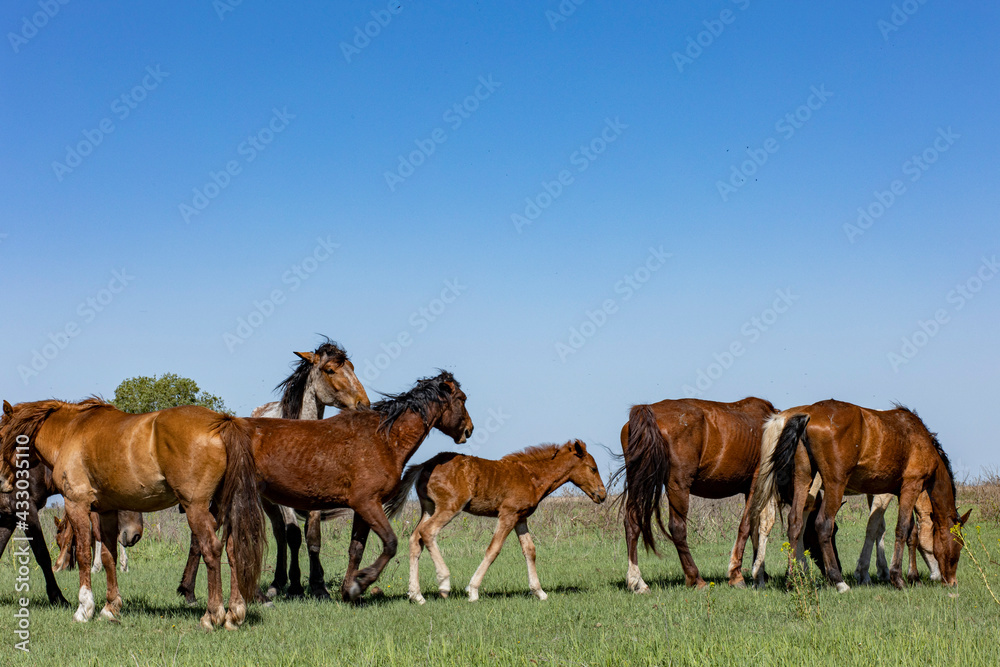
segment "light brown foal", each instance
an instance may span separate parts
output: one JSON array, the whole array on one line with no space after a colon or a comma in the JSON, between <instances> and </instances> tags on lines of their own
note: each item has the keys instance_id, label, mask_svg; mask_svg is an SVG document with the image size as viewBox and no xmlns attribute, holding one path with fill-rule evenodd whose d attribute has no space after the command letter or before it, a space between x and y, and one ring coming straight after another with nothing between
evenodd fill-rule
<instances>
[{"instance_id":1,"label":"light brown foal","mask_svg":"<svg viewBox=\"0 0 1000 667\"><path fill-rule=\"evenodd\" d=\"M440 595L446 598L450 592L450 574L435 540L440 530L462 511L479 516L499 517L498 525L485 555L466 589L471 603L478 600L478 592L486 572L499 553L506 538L513 528L517 533L526 562L531 592L542 601L548 598L540 584L535 565L535 549L527 524L527 518L533 514L540 501L567 482L572 482L597 503L604 502L607 494L595 462L582 441L574 440L561 445L546 445L531 447L498 460L489 460L453 453L442 453L423 464L408 468L393 499L386 507L391 517L401 509L412 486L416 484L422 515L410 539L410 565L409 598L421 605L426 601L420 592L418 562L424 546L428 548L435 565Z\"/></svg>"}]
</instances>

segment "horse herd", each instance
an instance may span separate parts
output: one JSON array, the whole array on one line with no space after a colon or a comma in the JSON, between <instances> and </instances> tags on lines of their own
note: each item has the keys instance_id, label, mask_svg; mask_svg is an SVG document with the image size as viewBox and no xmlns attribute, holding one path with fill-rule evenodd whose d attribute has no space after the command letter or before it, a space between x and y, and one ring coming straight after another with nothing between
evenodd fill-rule
<instances>
[{"instance_id":1,"label":"horse herd","mask_svg":"<svg viewBox=\"0 0 1000 667\"><path fill-rule=\"evenodd\" d=\"M130 415L95 397L76 403L51 400L4 405L0 429L0 554L17 526L25 530L45 577L50 602L68 605L55 581L37 512L51 494L63 494L66 514L59 526L57 570L78 560L80 580L76 621L89 621L96 607L90 581L95 550L107 576L107 599L100 615L118 621L122 605L116 574L119 546L134 544L142 534L142 514L179 504L191 529L191 550L178 591L192 605L199 562L205 560L209 597L202 627L236 629L245 619L247 604L256 598L304 594L297 558L302 541L299 518L304 518L310 566L309 587L315 597L329 597L320 560L321 521L353 511L348 566L339 592L345 601L357 601L397 552L397 539L390 523L415 486L422 514L409 540L409 599L422 605L418 560L425 546L433 559L440 596L451 593L450 574L435 540L440 530L461 511L499 519L484 559L466 589L475 602L484 576L512 529L517 533L526 562L531 593L544 601L527 520L543 498L570 481L598 504L608 495L594 460L581 440L529 448L494 461L449 452L403 470L433 428L463 444L474 431L460 384L448 371L418 381L410 390L371 404L344 350L329 339L311 353L301 353L292 373L280 386L283 400L257 408L250 419L233 417L192 405ZM779 412L767 400L748 398L732 404L684 398L633 407L621 433L624 464L611 478L625 482L621 502L628 556L627 587L638 594L649 590L638 568L637 540L656 552L654 524L675 544L688 585L705 586L687 545L686 526L690 494L716 499L742 493L747 498L729 565L729 583L743 587L742 558L748 538L754 545L754 583L763 585L766 539L782 507L788 505L788 539L801 561L808 545L821 570L841 592L846 591L834 539L835 517L845 494L868 494L872 511L855 580L866 584L872 545L878 543L878 575L901 588L903 545L910 544L910 579L916 577L916 552L921 553L935 578L953 586L962 543L952 528L968 520L958 516L951 466L937 439L910 409L876 411L832 400ZM887 570L882 542L885 506L894 495L900 499L892 566ZM269 517L278 552L273 580L264 593L257 591L266 544L264 516ZM383 549L371 565L358 569L371 530L381 539ZM223 604L221 549L226 548L232 581L227 611ZM668 528L661 517L664 491L669 511ZM325 405L341 411L323 420Z\"/></svg>"}]
</instances>

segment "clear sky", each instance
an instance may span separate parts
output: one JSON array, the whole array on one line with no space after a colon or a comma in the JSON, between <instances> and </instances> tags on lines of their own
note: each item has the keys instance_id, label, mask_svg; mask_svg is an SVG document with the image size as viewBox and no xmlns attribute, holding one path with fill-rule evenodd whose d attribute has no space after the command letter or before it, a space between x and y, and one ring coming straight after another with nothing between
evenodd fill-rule
<instances>
[{"instance_id":1,"label":"clear sky","mask_svg":"<svg viewBox=\"0 0 1000 667\"><path fill-rule=\"evenodd\" d=\"M897 400L917 409L965 475L1000 464L993 421L998 400L1000 131L997 127L1000 8L990 3L901 2L765 3L752 0L669 3L556 2L489 3L407 1L267 3L259 0L148 4L15 0L0 10L0 278L2 285L0 395L11 401L110 395L125 377L172 372L191 377L242 415L271 399L296 351L313 349L323 333L345 345L370 393L400 391L439 367L453 371L468 393L478 455L496 457L528 445L577 437L619 450L618 435L631 404L692 395L725 402L756 394L783 408L832 397L880 409ZM456 446L435 433L414 460Z\"/></svg>"}]
</instances>

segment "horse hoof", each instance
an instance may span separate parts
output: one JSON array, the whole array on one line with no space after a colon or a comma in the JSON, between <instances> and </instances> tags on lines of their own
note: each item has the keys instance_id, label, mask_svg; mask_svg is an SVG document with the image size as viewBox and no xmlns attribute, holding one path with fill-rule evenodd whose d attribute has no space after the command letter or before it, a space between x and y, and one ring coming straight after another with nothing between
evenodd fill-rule
<instances>
[{"instance_id":1,"label":"horse hoof","mask_svg":"<svg viewBox=\"0 0 1000 667\"><path fill-rule=\"evenodd\" d=\"M273 586L268 588L264 594L264 597L268 600L272 600L276 598L278 594L278 590Z\"/></svg>"},{"instance_id":2,"label":"horse hoof","mask_svg":"<svg viewBox=\"0 0 1000 667\"><path fill-rule=\"evenodd\" d=\"M211 621L211 617L209 613L206 613L201 619L200 623L200 627L207 632L214 632L214 627Z\"/></svg>"},{"instance_id":3,"label":"horse hoof","mask_svg":"<svg viewBox=\"0 0 1000 667\"><path fill-rule=\"evenodd\" d=\"M330 600L331 596L327 589L324 587L320 588L315 588L310 591L312 597L317 599L326 600Z\"/></svg>"},{"instance_id":4,"label":"horse hoof","mask_svg":"<svg viewBox=\"0 0 1000 667\"><path fill-rule=\"evenodd\" d=\"M224 624L224 628L228 631L235 631L239 629L239 626L235 624L227 618Z\"/></svg>"},{"instance_id":5,"label":"horse hoof","mask_svg":"<svg viewBox=\"0 0 1000 667\"><path fill-rule=\"evenodd\" d=\"M539 590L534 592L535 596L541 601L547 600L548 596L547 595L543 590L539 589Z\"/></svg>"},{"instance_id":6,"label":"horse hoof","mask_svg":"<svg viewBox=\"0 0 1000 667\"><path fill-rule=\"evenodd\" d=\"M746 589L746 584L742 576L738 579L734 580L730 580L730 586L737 589Z\"/></svg>"},{"instance_id":7,"label":"horse hoof","mask_svg":"<svg viewBox=\"0 0 1000 667\"><path fill-rule=\"evenodd\" d=\"M419 605L424 605L426 602L425 598L420 594L412 595L412 593L409 597L410 601L415 603Z\"/></svg>"},{"instance_id":8,"label":"horse hoof","mask_svg":"<svg viewBox=\"0 0 1000 667\"><path fill-rule=\"evenodd\" d=\"M448 598L450 594L450 590L441 590L440 589L439 594L441 598L446 599Z\"/></svg>"},{"instance_id":9,"label":"horse hoof","mask_svg":"<svg viewBox=\"0 0 1000 667\"><path fill-rule=\"evenodd\" d=\"M838 593L845 593L850 591L850 587L844 582L840 582L836 584L836 589Z\"/></svg>"},{"instance_id":10,"label":"horse hoof","mask_svg":"<svg viewBox=\"0 0 1000 667\"><path fill-rule=\"evenodd\" d=\"M350 602L354 602L360 597L362 593L360 585L356 581L351 583L347 590L347 595Z\"/></svg>"},{"instance_id":11,"label":"horse hoof","mask_svg":"<svg viewBox=\"0 0 1000 667\"><path fill-rule=\"evenodd\" d=\"M116 624L120 624L120 620L115 617L114 613L107 608L103 608L100 614L101 617L108 621Z\"/></svg>"},{"instance_id":12,"label":"horse hoof","mask_svg":"<svg viewBox=\"0 0 1000 667\"><path fill-rule=\"evenodd\" d=\"M83 613L83 611L78 609L74 614L73 619L76 622L80 623L84 623L88 622L89 618Z\"/></svg>"}]
</instances>

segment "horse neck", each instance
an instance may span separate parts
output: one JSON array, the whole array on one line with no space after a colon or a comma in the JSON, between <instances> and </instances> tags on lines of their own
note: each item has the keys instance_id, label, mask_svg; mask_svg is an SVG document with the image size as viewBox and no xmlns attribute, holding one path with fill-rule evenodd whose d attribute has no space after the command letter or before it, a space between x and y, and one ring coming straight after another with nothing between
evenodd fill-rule
<instances>
[{"instance_id":1,"label":"horse neck","mask_svg":"<svg viewBox=\"0 0 1000 667\"><path fill-rule=\"evenodd\" d=\"M299 417L301 419L323 419L325 405L317 397L315 380L311 372L303 393Z\"/></svg>"},{"instance_id":2,"label":"horse neck","mask_svg":"<svg viewBox=\"0 0 1000 667\"><path fill-rule=\"evenodd\" d=\"M567 482L575 464L575 456L566 456L559 454L555 458L542 462L537 462L533 465L527 463L526 467L531 471L535 481L535 488L538 495L537 502L539 502Z\"/></svg>"},{"instance_id":3,"label":"horse neck","mask_svg":"<svg viewBox=\"0 0 1000 667\"><path fill-rule=\"evenodd\" d=\"M952 522L958 517L956 499L953 490L953 481L943 462L939 463L934 478L934 482L928 490L933 510L933 515L935 522L942 521L949 530Z\"/></svg>"},{"instance_id":4,"label":"horse neck","mask_svg":"<svg viewBox=\"0 0 1000 667\"><path fill-rule=\"evenodd\" d=\"M429 434L440 415L440 412L431 416L426 423L417 412L408 411L399 416L386 437L391 450L401 471L406 464Z\"/></svg>"}]
</instances>

